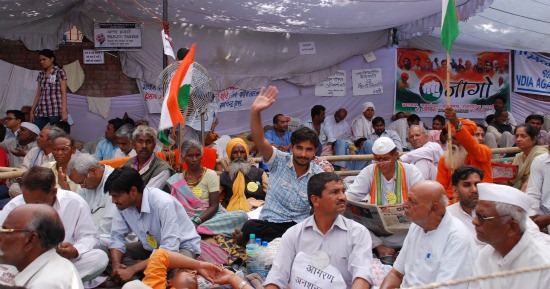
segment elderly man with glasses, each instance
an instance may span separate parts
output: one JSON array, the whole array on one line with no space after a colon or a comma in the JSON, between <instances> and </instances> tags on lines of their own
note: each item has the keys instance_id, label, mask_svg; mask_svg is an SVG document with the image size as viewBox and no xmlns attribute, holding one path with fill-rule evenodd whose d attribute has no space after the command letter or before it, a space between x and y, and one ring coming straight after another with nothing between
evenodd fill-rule
<instances>
[{"instance_id":1,"label":"elderly man with glasses","mask_svg":"<svg viewBox=\"0 0 550 289\"><path fill-rule=\"evenodd\" d=\"M479 183L477 187L479 195L479 201L475 208L476 216L473 220L478 240L489 244L480 251L474 266L474 275L487 275L502 271L515 270L534 266L550 264L550 251L548 245L544 244L527 232L527 212L534 201L528 195L513 187L502 185L486 183ZM493 279L479 280L480 289L505 288L525 288L540 289L547 288L550 283L549 269L534 271L517 275L509 275Z\"/></svg>"},{"instance_id":2,"label":"elderly man with glasses","mask_svg":"<svg viewBox=\"0 0 550 289\"><path fill-rule=\"evenodd\" d=\"M56 252L56 247L62 242L65 235L63 224L55 210L50 206L42 204L27 204L16 208L7 216L0 231L0 249L3 253L0 257L0 262L15 266L19 272L13 280L16 285L31 289L38 288L48 288L71 289L84 288L74 264Z\"/></svg>"},{"instance_id":3,"label":"elderly man with glasses","mask_svg":"<svg viewBox=\"0 0 550 289\"><path fill-rule=\"evenodd\" d=\"M374 143L372 149L374 156L374 162L362 170L355 179L353 183L346 192L347 198L354 201L364 201L381 206L389 206L400 205L407 201L408 192L413 185L420 181L424 180L421 173L415 166L398 161L399 155L396 145L389 137L379 137ZM397 249L402 247L406 232L401 232L387 237L379 237L371 233L373 248L379 257L394 255Z\"/></svg>"},{"instance_id":4,"label":"elderly man with glasses","mask_svg":"<svg viewBox=\"0 0 550 289\"><path fill-rule=\"evenodd\" d=\"M100 237L100 245L108 246L111 230L112 219L116 208L112 201L111 197L108 192L104 192L104 186L106 181L114 169L107 165L100 165L93 155L83 153L78 155L73 156L68 165L67 170L67 174L72 181L81 187L76 191L89 204L92 219L98 230Z\"/></svg>"}]
</instances>

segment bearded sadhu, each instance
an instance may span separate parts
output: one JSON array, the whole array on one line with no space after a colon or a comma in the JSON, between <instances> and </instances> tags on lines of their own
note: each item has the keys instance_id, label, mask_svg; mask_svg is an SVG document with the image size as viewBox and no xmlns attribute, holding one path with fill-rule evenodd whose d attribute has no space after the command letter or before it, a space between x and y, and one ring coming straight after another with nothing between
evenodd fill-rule
<instances>
[{"instance_id":1,"label":"bearded sadhu","mask_svg":"<svg viewBox=\"0 0 550 289\"><path fill-rule=\"evenodd\" d=\"M456 169L464 165L470 165L478 167L484 171L484 177L482 182L493 183L491 164L492 153L490 148L483 144L479 144L473 136L477 129L477 125L473 121L466 119L458 118L455 110L448 105L445 110L445 116L447 121L451 123L452 129L450 134L452 137L452 150L447 150L439 162L436 180L445 187L449 200L454 200L451 179L452 169ZM448 156L452 153L452 157Z\"/></svg>"}]
</instances>

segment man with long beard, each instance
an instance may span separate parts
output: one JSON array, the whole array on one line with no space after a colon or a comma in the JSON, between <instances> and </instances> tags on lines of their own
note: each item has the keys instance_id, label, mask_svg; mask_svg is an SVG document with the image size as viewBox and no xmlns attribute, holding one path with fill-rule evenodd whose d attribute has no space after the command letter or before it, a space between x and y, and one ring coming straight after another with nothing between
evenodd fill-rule
<instances>
[{"instance_id":1,"label":"man with long beard","mask_svg":"<svg viewBox=\"0 0 550 289\"><path fill-rule=\"evenodd\" d=\"M493 183L491 164L492 153L489 147L483 144L479 144L473 136L477 129L477 125L472 121L468 119L459 119L456 114L456 111L448 105L445 110L445 116L447 120L452 126L451 132L453 145L451 150L447 150L439 162L436 180L444 186L446 190L448 198L454 202L456 201L453 191L451 180L452 171L464 165L471 165L479 168L484 171L484 176L482 182Z\"/></svg>"},{"instance_id":2,"label":"man with long beard","mask_svg":"<svg viewBox=\"0 0 550 289\"><path fill-rule=\"evenodd\" d=\"M233 196L243 192L246 198L253 198L261 200L265 200L265 193L267 190L267 175L263 170L254 166L246 160L249 154L248 145L240 138L234 138L229 141L226 146L226 150L228 155L231 160L228 167L228 172L223 172L220 176L220 185L222 200L222 205L227 208ZM238 174L242 173L242 177Z\"/></svg>"}]
</instances>

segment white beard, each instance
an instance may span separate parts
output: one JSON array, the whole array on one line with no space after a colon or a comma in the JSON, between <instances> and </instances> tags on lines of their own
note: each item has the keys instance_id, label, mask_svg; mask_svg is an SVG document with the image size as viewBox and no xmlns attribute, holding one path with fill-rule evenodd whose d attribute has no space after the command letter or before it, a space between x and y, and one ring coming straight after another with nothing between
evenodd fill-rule
<instances>
[{"instance_id":1,"label":"white beard","mask_svg":"<svg viewBox=\"0 0 550 289\"><path fill-rule=\"evenodd\" d=\"M228 172L231 180L234 180L236 176L239 171L242 172L245 176L249 173L252 166L248 161L241 159L236 159L238 160L234 160L229 163Z\"/></svg>"},{"instance_id":2,"label":"white beard","mask_svg":"<svg viewBox=\"0 0 550 289\"><path fill-rule=\"evenodd\" d=\"M464 165L465 165L466 158L468 157L468 154L464 147L460 145L453 144L452 149L452 158L450 156L449 158L450 152L449 150L445 151L445 164L446 168L451 169L451 168L456 169ZM451 164L451 159L452 159L452 163Z\"/></svg>"}]
</instances>

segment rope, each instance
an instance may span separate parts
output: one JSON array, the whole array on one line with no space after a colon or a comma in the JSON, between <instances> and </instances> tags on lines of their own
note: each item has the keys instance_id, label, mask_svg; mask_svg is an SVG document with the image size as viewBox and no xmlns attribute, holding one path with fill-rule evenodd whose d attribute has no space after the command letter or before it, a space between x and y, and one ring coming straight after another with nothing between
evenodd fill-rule
<instances>
[{"instance_id":1,"label":"rope","mask_svg":"<svg viewBox=\"0 0 550 289\"><path fill-rule=\"evenodd\" d=\"M460 284L465 283L482 280L493 279L501 277L506 277L511 275L515 275L532 272L545 270L550 269L550 264L539 265L530 267L526 267L514 270L506 271L501 271L486 275L473 276L471 277L442 282L435 282L427 285L410 287L401 289L432 289L445 286L452 286Z\"/></svg>"}]
</instances>

